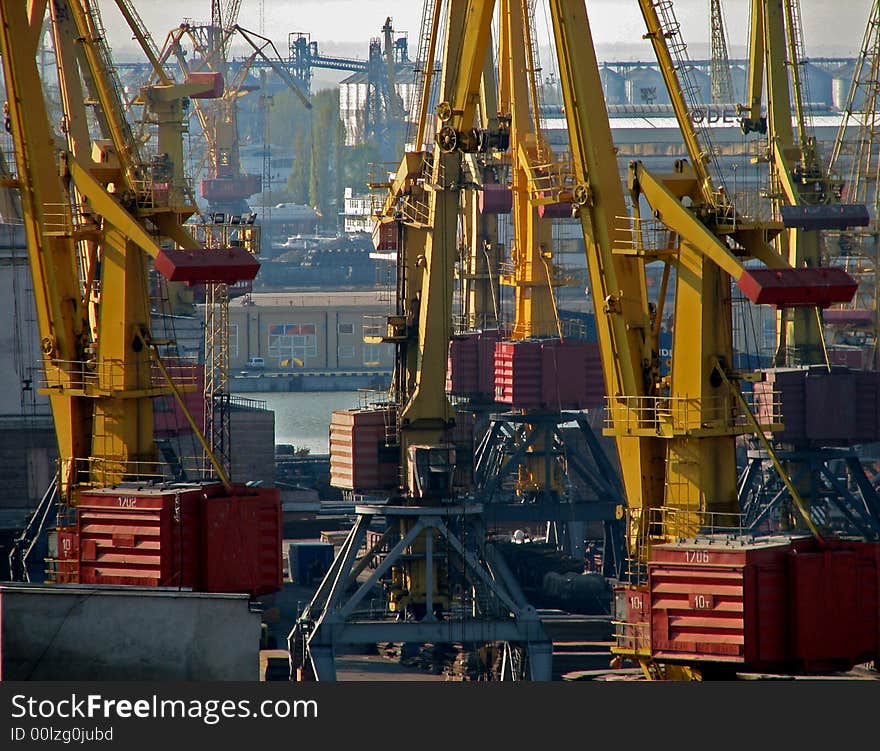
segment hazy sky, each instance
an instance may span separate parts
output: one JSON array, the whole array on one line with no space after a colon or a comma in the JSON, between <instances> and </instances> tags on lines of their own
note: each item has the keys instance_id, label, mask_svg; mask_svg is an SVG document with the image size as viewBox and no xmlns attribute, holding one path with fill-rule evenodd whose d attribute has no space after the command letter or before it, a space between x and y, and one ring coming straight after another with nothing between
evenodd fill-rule
<instances>
[{"instance_id":1,"label":"hazy sky","mask_svg":"<svg viewBox=\"0 0 880 751\"><path fill-rule=\"evenodd\" d=\"M279 50L286 55L288 32L307 31L323 51L366 57L369 37L378 36L386 17L391 15L395 29L408 32L415 57L422 9L422 0L243 0L238 23L259 33L262 8L264 34L275 42ZM855 56L860 46L872 0L801 0L807 54L813 56ZM641 37L644 31L636 0L587 0L587 6L600 59L643 59L651 57L650 47ZM186 18L201 22L210 18L210 0L134 0L134 4L159 45L167 32ZM675 0L675 10L693 58L708 56L709 13L709 0ZM731 53L734 57L745 55L750 0L724 0L723 4ZM99 0L111 43L120 56L131 48L130 38L112 0ZM537 13L539 31L544 30L546 43L550 42L545 10Z\"/></svg>"}]
</instances>

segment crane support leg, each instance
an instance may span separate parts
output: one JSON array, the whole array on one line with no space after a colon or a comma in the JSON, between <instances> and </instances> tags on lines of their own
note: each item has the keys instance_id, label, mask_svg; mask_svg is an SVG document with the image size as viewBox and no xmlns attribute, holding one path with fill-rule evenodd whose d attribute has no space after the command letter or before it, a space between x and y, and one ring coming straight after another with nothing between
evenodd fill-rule
<instances>
[{"instance_id":1,"label":"crane support leg","mask_svg":"<svg viewBox=\"0 0 880 751\"><path fill-rule=\"evenodd\" d=\"M552 646L534 608L530 606L499 553L487 542L481 504L436 507L391 506L356 506L358 519L325 578L288 637L291 657L291 675L308 675L320 680L336 680L333 644L373 644L381 642L446 643L453 637L456 643L473 644L504 642L526 646L530 679L550 681ZM378 613L362 605L389 574L395 587L394 570L405 559L409 564L419 541L422 549L425 597L429 605L446 597L436 581L434 559L441 562L446 575L461 583L467 594L468 606L447 612L429 607L417 621L411 613L401 619L384 611ZM356 557L371 521L383 516L391 529L408 529L385 554L376 548L389 544L388 535L368 548L366 557L381 561L362 582L357 575L362 569Z\"/></svg>"}]
</instances>

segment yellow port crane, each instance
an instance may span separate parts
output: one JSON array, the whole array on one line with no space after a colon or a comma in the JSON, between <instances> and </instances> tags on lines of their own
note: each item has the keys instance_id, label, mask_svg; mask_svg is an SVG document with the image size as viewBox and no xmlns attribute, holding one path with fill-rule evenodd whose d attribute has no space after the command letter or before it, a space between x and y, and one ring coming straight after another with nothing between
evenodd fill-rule
<instances>
[{"instance_id":1,"label":"yellow port crane","mask_svg":"<svg viewBox=\"0 0 880 751\"><path fill-rule=\"evenodd\" d=\"M556 199L572 203L582 225L608 400L607 434L616 439L629 513L627 541L633 570L619 593L617 654L637 660L648 677L698 677L711 671L718 660L693 648L667 658L652 639L652 627L687 623L701 629L708 618L723 626L730 591L676 602L683 612L659 621L668 604L647 585L645 574L655 552L664 548L704 576L717 569L713 552L695 543L678 548L679 541L710 529L735 527L738 514L735 438L748 432L762 436L775 426L759 422L742 395L733 366L731 288L734 282L752 302L811 306L843 300L854 291L845 272L815 275L810 269L793 268L769 244L783 224L752 221L737 212L710 174L711 153L694 128L686 96L694 90L680 79L686 69L674 59L669 47L682 47L669 0L639 0L689 155L666 174L652 174L639 162L630 163L627 183L632 209L627 209L584 0L549 0L574 178ZM408 152L390 183L381 218L396 225L400 236L398 305L380 338L398 345L399 418L394 421L399 482L390 502L355 506L358 519L341 552L289 638L293 665L303 677L333 678L332 644L380 641L442 642L449 632L462 642L487 638L527 648L504 648L509 665L528 665L532 679L548 676L548 649L539 621L506 580L505 567L483 535L480 500L455 493L449 403L441 391L451 324L451 276L462 154L507 144L474 127L479 71L484 61L494 2L453 0L448 6L441 94L433 152ZM658 338L665 294L650 299L645 266L656 261L665 265L663 288L674 282L673 359L670 376L659 376ZM387 612L367 614L363 600L380 581L387 581ZM384 533L358 558L370 519L380 512L391 519ZM347 432L349 471L376 435ZM452 518L472 520L467 539L480 541L474 550L451 532ZM491 590L504 609L489 610L484 595ZM806 507L799 504L806 525L819 538ZM376 570L362 581L358 575L376 560ZM729 648L721 661L734 659Z\"/></svg>"},{"instance_id":2,"label":"yellow port crane","mask_svg":"<svg viewBox=\"0 0 880 751\"><path fill-rule=\"evenodd\" d=\"M433 146L405 153L397 172L390 178L380 220L395 226L399 239L396 308L375 340L394 343L397 350L391 435L383 440L392 456L388 462L396 481L387 504L365 503L355 505L356 522L333 565L289 637L292 665L298 676L334 680L333 643L382 641L442 642L451 627L465 644L484 644L487 639L505 645L506 674L549 680L551 673L551 645L534 608L530 606L486 534L481 505L455 484L454 412L445 392L446 362L452 326L454 264L458 254L457 234L463 192L475 189L463 169L464 155L507 149L507 133L478 127L477 112L495 2L491 0L451 0L433 5L426 70L431 71L442 30L444 40ZM341 460L351 467L363 463L371 442L362 436L356 423L365 413L352 410L351 452ZM380 581L386 586L383 613L369 617L360 603ZM371 521L381 512L388 522L385 531L358 561L357 557ZM424 144L432 76L425 74L416 144ZM376 569L360 584L356 576L375 560ZM331 446L331 465L337 463Z\"/></svg>"},{"instance_id":3,"label":"yellow port crane","mask_svg":"<svg viewBox=\"0 0 880 751\"><path fill-rule=\"evenodd\" d=\"M64 514L74 514L83 493L136 480L143 488L175 474L158 456L153 430L153 398L166 395L176 398L202 446L207 447L200 427L185 406L181 392L195 387L194 376L173 378L159 352L174 343L155 336L151 330L148 270L150 262L172 282L203 283L253 278L260 265L246 247L233 246L209 252L184 224L195 211L185 189L182 140L184 99L209 93L214 84L199 79L177 84L166 80L145 89L142 95L159 124L158 153L146 159L126 120L121 86L117 80L97 5L91 0L63 0L58 2L4 3L0 9L0 50L6 87L6 123L14 144L15 184L21 194L21 208L35 296L43 369L59 447L59 524ZM49 11L63 114L60 133L55 132L42 95L43 85L36 60L39 29ZM213 459L213 473L228 494L238 493L222 467Z\"/></svg>"},{"instance_id":4,"label":"yellow port crane","mask_svg":"<svg viewBox=\"0 0 880 751\"><path fill-rule=\"evenodd\" d=\"M770 205L774 215L786 228L776 238L776 251L794 267L814 269L831 266L841 271L846 265L829 241L828 232L839 234L870 223L868 208L854 195L843 196L827 170L811 127L807 62L799 0L754 0L751 13L749 99L741 123L744 133L767 134L757 159L768 164ZM773 439L799 491L819 518L842 514L863 536L880 536L880 497L867 478L856 444L873 442L879 436L873 421L860 428L842 414L841 403L859 414L877 388L862 379L863 386L854 385L865 376L836 363L826 341L825 313L819 308L781 306L777 314L775 367L765 370L765 379L780 391L777 419L786 428ZM747 513L767 514L778 491L771 483L761 488L762 465L766 467L768 457L761 450L749 451L750 462L741 487L742 504ZM797 427L796 411L807 411L822 428ZM776 509L788 514L790 504L784 491ZM836 310L826 315L846 326L846 314ZM793 398L794 388L806 387L804 399ZM844 486L835 481L841 474L849 477ZM761 108L766 99L766 117Z\"/></svg>"},{"instance_id":5,"label":"yellow port crane","mask_svg":"<svg viewBox=\"0 0 880 751\"><path fill-rule=\"evenodd\" d=\"M224 83L222 93L217 97L203 102L193 101L194 111L199 121L206 145L204 162L208 164L207 175L200 183L201 196L208 202L208 212L240 215L248 213L247 199L263 189L260 175L245 173L241 160L238 116L240 99L253 89L247 83L247 77L258 60L267 64L285 83L308 110L312 104L280 61L272 41L236 24L234 17L223 16L227 25L222 27L185 23L169 32L160 59L174 56L185 75L212 73L218 74ZM252 49L251 53L237 65L234 74L229 58L229 47L234 39L243 39Z\"/></svg>"},{"instance_id":6,"label":"yellow port crane","mask_svg":"<svg viewBox=\"0 0 880 751\"><path fill-rule=\"evenodd\" d=\"M732 104L735 100L734 87L732 79L726 34L721 0L710 0L710 35L711 45L710 72L712 103L717 104Z\"/></svg>"},{"instance_id":7,"label":"yellow port crane","mask_svg":"<svg viewBox=\"0 0 880 751\"><path fill-rule=\"evenodd\" d=\"M638 0L648 38L654 49L688 154L669 174L652 174L639 162L630 162L628 184L632 213L629 227L621 227L622 196L609 189L613 181L596 182L598 162L610 173L612 148L595 149L595 143L572 144L576 174L586 182L583 218L595 300L605 302L599 330L608 387L608 434L616 435L630 514L628 541L633 566L628 585L619 589L616 607L618 638L614 651L639 663L647 677L697 679L713 675L732 676L739 665L772 664L778 669L803 668L803 654L782 635L777 660L759 654L755 636L744 631L765 627L747 603L753 592L751 582L743 579L748 566L731 564L730 551L766 545L784 558L796 544L788 538L760 541L758 525L746 527L739 512L735 442L738 435L756 434L797 509L801 534L821 547L827 544L806 503L776 454L766 434L778 428L765 412L759 419L741 391L740 381L761 378L734 369L732 346L732 282L753 302L807 311L852 297L855 282L841 269L793 267L770 243L786 229L781 221L759 221L738 212L712 174L713 150L705 132L699 132L689 112L701 105L670 0ZM673 352L670 376L660 378L656 368L656 337L664 296L650 302L644 293L642 263L664 262L664 283L674 271ZM562 76L581 74L594 66L573 64ZM744 629L729 640L715 628ZM725 585L742 582L736 597ZM602 127L602 145L610 144L610 133ZM778 606L794 596L780 592ZM817 628L834 627L827 618ZM634 271L629 289L622 283ZM729 616L742 611L742 622ZM770 634L772 613L765 624Z\"/></svg>"},{"instance_id":8,"label":"yellow port crane","mask_svg":"<svg viewBox=\"0 0 880 751\"><path fill-rule=\"evenodd\" d=\"M569 163L555 154L541 128L542 100L534 4L517 0L499 2L498 81L499 119L509 124L509 173L513 232L509 261L501 265L500 283L514 290L512 325L494 351L495 398L509 409L492 413L475 455L475 482L486 502L492 501L510 475L515 475L512 497L532 511L531 521L541 520L541 508L546 515L548 542L576 560L584 559L586 522L601 522L604 529L603 570L614 576L620 573L623 564L621 527L622 504L618 478L582 412L570 411L597 407L588 392L602 392L601 376L596 365L596 345L565 333L556 303L556 288L574 282L559 266L554 253L553 218L570 218L573 177ZM534 354L540 355L539 378L531 380L532 388L519 386ZM566 431L565 424L576 423L577 431Z\"/></svg>"},{"instance_id":9,"label":"yellow port crane","mask_svg":"<svg viewBox=\"0 0 880 751\"><path fill-rule=\"evenodd\" d=\"M246 86L247 77L257 59L267 62L299 98L306 108L311 108L310 102L284 67L277 62L277 51L270 40L240 27L236 23L240 2L229 2L224 8L218 0L213 0L211 25L182 24L169 33L158 57L161 66L169 57L175 57L186 81L198 77L214 78L221 90L213 97L203 100L193 99L192 104L206 142L207 177L201 181L201 194L208 202L209 221L201 222L199 231L212 246L227 244L231 240L240 241L245 234L248 248L257 256L262 250L262 227L256 223L256 214L249 209L246 199L262 190L271 191L271 185L262 186L261 175L244 173L240 156L238 117L239 99L251 90ZM229 381L229 302L232 292L227 284L211 284L205 289L205 389L206 433L212 451L228 471L230 466L231 428ZM254 51L239 65L230 80L229 47L233 38L243 38ZM190 51L184 49L184 40L189 42ZM156 75L165 75L159 66ZM250 292L250 282L242 286Z\"/></svg>"},{"instance_id":10,"label":"yellow port crane","mask_svg":"<svg viewBox=\"0 0 880 751\"><path fill-rule=\"evenodd\" d=\"M880 265L880 193L877 188L880 165L880 111L878 105L880 70L880 5L872 2L864 34L843 109L844 115L837 132L828 164L828 171L836 190L847 200L864 203L869 209L870 223L866 228L838 232L836 237L828 237L841 263L859 280L859 289L852 305L841 307L826 315L825 322L830 331L829 349L835 345L856 355L853 360L857 366L875 370L880 369L880 282L877 278L877 270Z\"/></svg>"}]
</instances>

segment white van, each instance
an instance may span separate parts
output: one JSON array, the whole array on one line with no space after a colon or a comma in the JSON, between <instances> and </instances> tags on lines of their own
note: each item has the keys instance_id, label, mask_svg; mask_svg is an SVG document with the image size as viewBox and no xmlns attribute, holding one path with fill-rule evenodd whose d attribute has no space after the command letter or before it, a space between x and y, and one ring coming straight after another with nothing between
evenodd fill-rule
<instances>
[{"instance_id":1,"label":"white van","mask_svg":"<svg viewBox=\"0 0 880 751\"><path fill-rule=\"evenodd\" d=\"M256 369L261 369L265 368L265 359L262 357L250 357L247 361L246 366L247 368Z\"/></svg>"}]
</instances>

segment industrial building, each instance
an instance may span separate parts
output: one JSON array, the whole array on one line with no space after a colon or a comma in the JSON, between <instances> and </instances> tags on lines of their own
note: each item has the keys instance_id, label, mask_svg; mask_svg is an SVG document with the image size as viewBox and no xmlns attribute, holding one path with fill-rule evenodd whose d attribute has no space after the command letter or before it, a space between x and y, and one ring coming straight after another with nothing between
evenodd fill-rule
<instances>
[{"instance_id":1,"label":"industrial building","mask_svg":"<svg viewBox=\"0 0 880 751\"><path fill-rule=\"evenodd\" d=\"M229 309L229 342L230 370L236 377L232 380L238 390L261 390L269 379L261 379L259 375L282 374L291 376L289 390L302 390L300 377L307 375L320 377L327 388L352 388L353 378L363 386L385 381L393 366L393 353L388 345L364 343L364 328L372 325L388 311L384 291L334 291L318 292L256 292L233 302ZM254 357L263 358L264 366L258 370L247 366ZM265 390L288 390L283 387L284 380L272 379L273 385Z\"/></svg>"}]
</instances>

